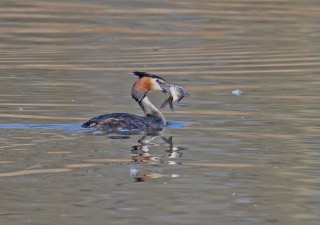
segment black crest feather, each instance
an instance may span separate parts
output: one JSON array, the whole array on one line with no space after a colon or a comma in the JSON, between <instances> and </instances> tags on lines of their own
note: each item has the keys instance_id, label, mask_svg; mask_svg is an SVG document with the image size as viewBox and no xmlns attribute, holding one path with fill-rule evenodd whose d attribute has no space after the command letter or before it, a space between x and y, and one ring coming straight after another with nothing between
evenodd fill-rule
<instances>
[{"instance_id":1,"label":"black crest feather","mask_svg":"<svg viewBox=\"0 0 320 225\"><path fill-rule=\"evenodd\" d=\"M135 73L133 74L139 77L139 78L146 77L161 79L161 80L165 81L162 77L152 74L145 72L137 71L132 72Z\"/></svg>"}]
</instances>

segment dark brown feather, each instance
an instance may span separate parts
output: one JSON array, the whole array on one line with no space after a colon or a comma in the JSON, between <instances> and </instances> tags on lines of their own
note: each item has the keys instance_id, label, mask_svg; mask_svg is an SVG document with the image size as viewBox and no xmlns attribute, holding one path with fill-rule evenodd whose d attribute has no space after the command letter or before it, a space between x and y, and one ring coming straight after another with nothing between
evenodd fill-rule
<instances>
[{"instance_id":1,"label":"dark brown feather","mask_svg":"<svg viewBox=\"0 0 320 225\"><path fill-rule=\"evenodd\" d=\"M136 71L132 73L135 73L133 74L139 77L140 78L144 77L148 77L153 78L160 79L166 82L162 77L152 74L146 72Z\"/></svg>"}]
</instances>

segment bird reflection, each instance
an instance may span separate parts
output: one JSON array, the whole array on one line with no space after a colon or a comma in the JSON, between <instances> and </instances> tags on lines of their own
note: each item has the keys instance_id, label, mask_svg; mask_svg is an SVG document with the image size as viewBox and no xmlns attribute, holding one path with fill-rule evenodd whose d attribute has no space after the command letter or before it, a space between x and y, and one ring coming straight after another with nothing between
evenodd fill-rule
<instances>
[{"instance_id":1,"label":"bird reflection","mask_svg":"<svg viewBox=\"0 0 320 225\"><path fill-rule=\"evenodd\" d=\"M138 181L144 181L150 179L165 177L178 177L181 175L175 174L166 174L156 173L144 171L139 171L137 168L137 164L141 164L164 165L178 165L181 163L176 160L182 157L184 153L180 152L185 148L174 146L173 143L173 136L149 135L145 134L142 138L138 140L139 144L132 147L131 151L132 155L132 159L134 163L130 168L130 175L134 177ZM150 150L157 147L165 147L165 152L161 155L153 155Z\"/></svg>"}]
</instances>

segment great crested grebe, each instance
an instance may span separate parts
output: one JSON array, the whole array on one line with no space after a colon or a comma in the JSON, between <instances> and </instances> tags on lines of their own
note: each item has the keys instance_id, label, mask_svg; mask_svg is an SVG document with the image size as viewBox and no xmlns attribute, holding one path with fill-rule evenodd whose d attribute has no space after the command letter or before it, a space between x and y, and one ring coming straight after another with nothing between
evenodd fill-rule
<instances>
[{"instance_id":1,"label":"great crested grebe","mask_svg":"<svg viewBox=\"0 0 320 225\"><path fill-rule=\"evenodd\" d=\"M82 127L87 128L96 128L105 132L113 133L130 132L139 132L143 131L150 132L159 131L163 129L167 124L165 119L163 115L150 101L147 96L147 93L151 90L157 90L161 91L165 93L169 93L170 89L173 85L167 82L162 78L156 75L151 74L144 72L139 72L137 71L133 73L140 78L134 83L132 88L131 95L139 104L144 113L144 116L140 116L126 113L115 113L107 114L95 117L86 122L82 124Z\"/></svg>"}]
</instances>

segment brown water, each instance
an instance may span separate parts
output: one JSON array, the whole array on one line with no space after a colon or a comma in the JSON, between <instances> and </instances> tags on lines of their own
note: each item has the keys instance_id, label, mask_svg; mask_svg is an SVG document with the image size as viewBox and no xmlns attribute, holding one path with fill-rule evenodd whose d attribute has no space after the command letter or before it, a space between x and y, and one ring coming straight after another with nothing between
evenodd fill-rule
<instances>
[{"instance_id":1,"label":"brown water","mask_svg":"<svg viewBox=\"0 0 320 225\"><path fill-rule=\"evenodd\" d=\"M315 0L276 0L264 2L256 0L184 1L12 1L0 2L0 83L0 224L220 224L298 224L320 224L320 218L319 89L320 81L320 3ZM136 78L131 73L136 70L153 72L176 84L184 87L191 94L178 105L175 112L165 111L166 119L177 122L164 131L162 137L145 137L138 143L144 134L128 137L95 135L79 128L81 123L95 115L114 112L127 112L140 114L140 109L130 96L130 89ZM151 94L153 100L159 106L166 96ZM238 89L244 92L238 96L231 92Z\"/></svg>"}]
</instances>

